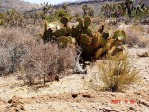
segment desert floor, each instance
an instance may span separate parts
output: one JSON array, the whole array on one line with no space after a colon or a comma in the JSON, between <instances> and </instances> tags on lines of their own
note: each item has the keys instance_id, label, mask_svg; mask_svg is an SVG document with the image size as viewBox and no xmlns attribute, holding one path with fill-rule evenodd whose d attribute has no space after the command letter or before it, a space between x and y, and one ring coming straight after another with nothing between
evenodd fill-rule
<instances>
[{"instance_id":1,"label":"desert floor","mask_svg":"<svg viewBox=\"0 0 149 112\"><path fill-rule=\"evenodd\" d=\"M129 55L130 59L135 60L134 67L138 70L142 80L138 83L128 86L130 87L122 92L109 92L95 91L88 87L87 81L92 73L96 72L97 68L96 64L91 67L88 67L88 74L85 75L81 74L74 74L67 76L63 78L58 82L48 82L45 87L40 86L38 85L30 87L24 85L23 81L19 80L17 75L9 76L5 77L0 77L0 112L149 112L149 57L138 57L137 55L145 52L149 50L148 48L129 48ZM114 101L119 101L115 104Z\"/></svg>"}]
</instances>

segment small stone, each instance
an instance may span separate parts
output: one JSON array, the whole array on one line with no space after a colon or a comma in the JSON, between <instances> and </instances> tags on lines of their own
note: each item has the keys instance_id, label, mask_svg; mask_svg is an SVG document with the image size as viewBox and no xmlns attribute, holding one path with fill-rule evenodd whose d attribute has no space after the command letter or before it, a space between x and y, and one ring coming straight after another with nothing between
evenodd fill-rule
<instances>
[{"instance_id":1,"label":"small stone","mask_svg":"<svg viewBox=\"0 0 149 112\"><path fill-rule=\"evenodd\" d=\"M132 107L129 108L130 110L134 110L134 108Z\"/></svg>"},{"instance_id":2,"label":"small stone","mask_svg":"<svg viewBox=\"0 0 149 112\"><path fill-rule=\"evenodd\" d=\"M143 79L147 79L145 76Z\"/></svg>"}]
</instances>

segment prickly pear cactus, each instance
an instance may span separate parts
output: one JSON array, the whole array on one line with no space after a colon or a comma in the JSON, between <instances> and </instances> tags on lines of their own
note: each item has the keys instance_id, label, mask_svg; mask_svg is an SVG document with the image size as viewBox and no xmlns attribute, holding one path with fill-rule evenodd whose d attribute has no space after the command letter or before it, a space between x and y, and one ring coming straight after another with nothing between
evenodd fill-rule
<instances>
[{"instance_id":1,"label":"prickly pear cactus","mask_svg":"<svg viewBox=\"0 0 149 112\"><path fill-rule=\"evenodd\" d=\"M114 32L113 35L111 35L107 32L104 31L105 26L103 25L102 24L98 32L94 32L94 33L91 31L90 26L92 22L90 17L81 18L77 18L76 20L78 23L78 25L76 26L71 27L68 25L68 21L69 21L67 17L62 17L60 20L60 21L63 25L63 26L55 31L54 31L50 28L47 27L47 23L45 26L45 31L43 35L43 39L47 41L50 41L51 38L54 38L58 44L62 47L73 46L77 45L81 47L82 49L82 53L81 55L84 61L89 61L93 59L98 59L102 57L102 56L106 57L115 55L117 53L122 51L123 54L124 52L123 53L124 48L122 42L126 37L126 35L124 31L123 30L119 30Z\"/></svg>"},{"instance_id":2,"label":"prickly pear cactus","mask_svg":"<svg viewBox=\"0 0 149 112\"><path fill-rule=\"evenodd\" d=\"M80 43L85 46L87 46L91 44L91 38L85 34L81 34L80 39Z\"/></svg>"},{"instance_id":3,"label":"prickly pear cactus","mask_svg":"<svg viewBox=\"0 0 149 112\"><path fill-rule=\"evenodd\" d=\"M84 24L84 22L83 18L80 18L80 17L75 20L80 23L78 25L77 27L79 28L83 28Z\"/></svg>"},{"instance_id":4,"label":"prickly pear cactus","mask_svg":"<svg viewBox=\"0 0 149 112\"><path fill-rule=\"evenodd\" d=\"M87 16L86 18L85 16L84 23L84 27L88 28L91 24L91 18Z\"/></svg>"},{"instance_id":5,"label":"prickly pear cactus","mask_svg":"<svg viewBox=\"0 0 149 112\"><path fill-rule=\"evenodd\" d=\"M52 31L49 27L49 29L44 31L42 38L44 42L46 42L50 41L50 39L52 36Z\"/></svg>"},{"instance_id":6,"label":"prickly pear cactus","mask_svg":"<svg viewBox=\"0 0 149 112\"><path fill-rule=\"evenodd\" d=\"M94 33L93 35L92 42L92 46L95 48L97 48L99 45L101 34L99 33Z\"/></svg>"},{"instance_id":7,"label":"prickly pear cactus","mask_svg":"<svg viewBox=\"0 0 149 112\"><path fill-rule=\"evenodd\" d=\"M0 19L0 25L3 25L4 23L2 19Z\"/></svg>"},{"instance_id":8,"label":"prickly pear cactus","mask_svg":"<svg viewBox=\"0 0 149 112\"><path fill-rule=\"evenodd\" d=\"M61 36L58 40L60 45L63 47L67 47L67 46L75 44L75 42L74 38L70 36L66 37L67 36Z\"/></svg>"},{"instance_id":9,"label":"prickly pear cactus","mask_svg":"<svg viewBox=\"0 0 149 112\"><path fill-rule=\"evenodd\" d=\"M101 48L97 50L95 54L95 58L98 59L101 55L103 52L103 48Z\"/></svg>"},{"instance_id":10,"label":"prickly pear cactus","mask_svg":"<svg viewBox=\"0 0 149 112\"><path fill-rule=\"evenodd\" d=\"M122 30L117 30L119 31L115 31L114 34L113 38L119 40L124 40L126 37L126 33Z\"/></svg>"},{"instance_id":11,"label":"prickly pear cactus","mask_svg":"<svg viewBox=\"0 0 149 112\"><path fill-rule=\"evenodd\" d=\"M62 17L60 20L60 22L65 26L63 27L67 27L68 21L69 21L67 17Z\"/></svg>"}]
</instances>

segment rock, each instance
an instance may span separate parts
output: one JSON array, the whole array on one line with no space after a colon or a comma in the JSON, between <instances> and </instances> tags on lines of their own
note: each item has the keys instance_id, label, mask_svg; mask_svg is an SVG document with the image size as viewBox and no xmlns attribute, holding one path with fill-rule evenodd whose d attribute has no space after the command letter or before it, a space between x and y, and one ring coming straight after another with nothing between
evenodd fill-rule
<instances>
[{"instance_id":1,"label":"rock","mask_svg":"<svg viewBox=\"0 0 149 112\"><path fill-rule=\"evenodd\" d=\"M130 110L134 110L134 108L132 107L129 108Z\"/></svg>"}]
</instances>

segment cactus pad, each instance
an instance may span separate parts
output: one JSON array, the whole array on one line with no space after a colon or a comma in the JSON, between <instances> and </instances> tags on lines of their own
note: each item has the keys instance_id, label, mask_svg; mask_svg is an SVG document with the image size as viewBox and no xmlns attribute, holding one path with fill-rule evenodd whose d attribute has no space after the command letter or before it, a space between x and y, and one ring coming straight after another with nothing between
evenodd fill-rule
<instances>
[{"instance_id":1,"label":"cactus pad","mask_svg":"<svg viewBox=\"0 0 149 112\"><path fill-rule=\"evenodd\" d=\"M102 39L103 37L106 41L109 37L109 33L103 32L102 35Z\"/></svg>"},{"instance_id":2,"label":"cactus pad","mask_svg":"<svg viewBox=\"0 0 149 112\"><path fill-rule=\"evenodd\" d=\"M97 51L95 54L95 58L98 59L101 55L103 52L103 48L101 48L98 50Z\"/></svg>"},{"instance_id":3,"label":"cactus pad","mask_svg":"<svg viewBox=\"0 0 149 112\"><path fill-rule=\"evenodd\" d=\"M80 43L85 46L87 46L91 44L91 38L85 34L81 34L80 39Z\"/></svg>"},{"instance_id":4,"label":"cactus pad","mask_svg":"<svg viewBox=\"0 0 149 112\"><path fill-rule=\"evenodd\" d=\"M99 44L100 46L104 46L107 42L107 40L103 38L101 34L99 33L98 32Z\"/></svg>"},{"instance_id":5,"label":"cactus pad","mask_svg":"<svg viewBox=\"0 0 149 112\"><path fill-rule=\"evenodd\" d=\"M70 36L66 37L69 39L71 44L75 44L76 41L74 40L76 39Z\"/></svg>"},{"instance_id":6,"label":"cactus pad","mask_svg":"<svg viewBox=\"0 0 149 112\"><path fill-rule=\"evenodd\" d=\"M65 25L63 26L66 27L68 22L68 18L66 17L62 17L60 20L61 23Z\"/></svg>"},{"instance_id":7,"label":"cactus pad","mask_svg":"<svg viewBox=\"0 0 149 112\"><path fill-rule=\"evenodd\" d=\"M104 30L104 25L101 25L98 31L99 32L102 34Z\"/></svg>"},{"instance_id":8,"label":"cactus pad","mask_svg":"<svg viewBox=\"0 0 149 112\"><path fill-rule=\"evenodd\" d=\"M122 30L118 30L114 32L114 34L113 38L117 40L124 40L126 37L126 33Z\"/></svg>"},{"instance_id":9,"label":"cactus pad","mask_svg":"<svg viewBox=\"0 0 149 112\"><path fill-rule=\"evenodd\" d=\"M93 35L92 34L92 32L90 28L88 29L82 29L82 33L81 31L82 34L87 34L89 36Z\"/></svg>"},{"instance_id":10,"label":"cactus pad","mask_svg":"<svg viewBox=\"0 0 149 112\"><path fill-rule=\"evenodd\" d=\"M84 21L83 18L80 18L80 17L75 20L79 22L78 28L79 27L83 28L84 23L83 25Z\"/></svg>"},{"instance_id":11,"label":"cactus pad","mask_svg":"<svg viewBox=\"0 0 149 112\"><path fill-rule=\"evenodd\" d=\"M64 36L65 36L65 35L67 32L65 26L64 28L60 28L60 29L55 31L54 33L53 31L53 36L57 37Z\"/></svg>"},{"instance_id":12,"label":"cactus pad","mask_svg":"<svg viewBox=\"0 0 149 112\"><path fill-rule=\"evenodd\" d=\"M108 55L113 55L117 47L116 46L112 46L112 48L108 51Z\"/></svg>"},{"instance_id":13,"label":"cactus pad","mask_svg":"<svg viewBox=\"0 0 149 112\"><path fill-rule=\"evenodd\" d=\"M92 44L94 48L97 48L99 45L100 36L98 35L102 35L98 33L94 33L93 36L92 40Z\"/></svg>"},{"instance_id":14,"label":"cactus pad","mask_svg":"<svg viewBox=\"0 0 149 112\"><path fill-rule=\"evenodd\" d=\"M91 18L87 16L88 17L85 17L84 21L84 25L85 27L89 27L91 24Z\"/></svg>"},{"instance_id":15,"label":"cactus pad","mask_svg":"<svg viewBox=\"0 0 149 112\"><path fill-rule=\"evenodd\" d=\"M44 26L44 31L47 30L48 30L48 23L49 22L45 21Z\"/></svg>"},{"instance_id":16,"label":"cactus pad","mask_svg":"<svg viewBox=\"0 0 149 112\"><path fill-rule=\"evenodd\" d=\"M61 46L65 47L72 42L70 40L69 38L65 36L61 36L59 39L59 42Z\"/></svg>"}]
</instances>

